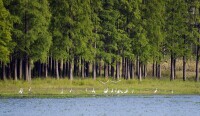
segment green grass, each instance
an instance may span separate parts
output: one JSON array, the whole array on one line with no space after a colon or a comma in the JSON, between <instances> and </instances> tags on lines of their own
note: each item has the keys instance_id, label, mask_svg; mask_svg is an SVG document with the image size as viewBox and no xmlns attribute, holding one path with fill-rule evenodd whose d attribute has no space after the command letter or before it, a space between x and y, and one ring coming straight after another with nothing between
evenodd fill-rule
<instances>
[{"instance_id":1,"label":"green grass","mask_svg":"<svg viewBox=\"0 0 200 116\"><path fill-rule=\"evenodd\" d=\"M171 91L173 90L174 94L179 94L183 95L188 94L200 94L200 83L192 81L188 81L184 82L181 80L169 81L169 79L161 79L161 80L149 78L147 76L147 78L140 82L136 79L132 80L125 80L121 79L121 81L117 83L112 83L110 78L107 80L103 78L97 78L97 80L93 80L89 78L85 79L75 79L71 81L67 79L62 79L58 80L50 78L42 79L40 78L34 79L30 82L22 81L14 81L12 80L0 81L0 96L3 97L57 97L81 97L94 96L92 95L99 96L104 96L103 90L108 87L110 92L112 90L110 89L117 90L115 89L124 91L127 89L129 90L128 94L119 94L122 95L138 95L142 94L149 95L154 94L153 91L154 93L155 88L158 88L158 92L156 94L161 94L165 95L172 94ZM18 93L20 88L23 88L24 91L22 95ZM96 93L94 94L91 92L93 88L95 89ZM103 84L99 81L105 82L109 81L107 84ZM117 95L116 93L111 94L109 91L108 95ZM31 92L28 92L29 87L32 87ZM64 94L60 94L62 89L64 90ZM87 87L88 92L84 91ZM72 93L69 92L72 87ZM134 93L131 92L134 90Z\"/></svg>"}]
</instances>

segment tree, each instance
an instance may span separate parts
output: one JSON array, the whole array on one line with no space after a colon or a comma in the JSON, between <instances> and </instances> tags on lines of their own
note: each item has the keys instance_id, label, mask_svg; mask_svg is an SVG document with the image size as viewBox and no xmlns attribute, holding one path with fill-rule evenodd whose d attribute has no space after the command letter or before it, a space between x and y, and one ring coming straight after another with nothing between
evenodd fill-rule
<instances>
[{"instance_id":1,"label":"tree","mask_svg":"<svg viewBox=\"0 0 200 116\"><path fill-rule=\"evenodd\" d=\"M31 81L31 72L33 65L33 63L39 60L44 61L46 60L49 49L51 42L51 37L48 31L49 22L51 16L49 10L48 1L46 0L41 1L39 0L8 0L6 8L7 7L12 15L14 15L16 20L18 20L14 23L14 27L13 36L14 40L17 44L16 48L15 49L15 56L19 56L20 58L25 60L25 79L29 81L30 79ZM13 6L17 6L18 7L13 7Z\"/></svg>"}]
</instances>

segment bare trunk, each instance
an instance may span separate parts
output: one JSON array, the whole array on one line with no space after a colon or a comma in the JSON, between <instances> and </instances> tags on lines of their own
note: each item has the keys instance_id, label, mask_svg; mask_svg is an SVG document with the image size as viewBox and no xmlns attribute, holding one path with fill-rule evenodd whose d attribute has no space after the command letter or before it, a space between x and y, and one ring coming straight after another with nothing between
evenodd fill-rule
<instances>
[{"instance_id":1,"label":"bare trunk","mask_svg":"<svg viewBox=\"0 0 200 116\"><path fill-rule=\"evenodd\" d=\"M83 79L85 76L85 66L84 59L82 59L81 62L81 75Z\"/></svg>"},{"instance_id":2,"label":"bare trunk","mask_svg":"<svg viewBox=\"0 0 200 116\"><path fill-rule=\"evenodd\" d=\"M56 68L55 66L56 70L56 78L59 79L60 78L59 75L58 64L58 60L55 61Z\"/></svg>"},{"instance_id":3,"label":"bare trunk","mask_svg":"<svg viewBox=\"0 0 200 116\"><path fill-rule=\"evenodd\" d=\"M196 45L196 75L195 79L198 83L199 79L199 64L198 66L199 62L199 45ZM198 43L200 39L198 37Z\"/></svg>"},{"instance_id":4,"label":"bare trunk","mask_svg":"<svg viewBox=\"0 0 200 116\"><path fill-rule=\"evenodd\" d=\"M15 59L14 62L15 62L14 65L14 78L16 82L18 80L17 75L17 59Z\"/></svg>"},{"instance_id":5,"label":"bare trunk","mask_svg":"<svg viewBox=\"0 0 200 116\"><path fill-rule=\"evenodd\" d=\"M53 60L51 55L50 60L50 64L49 71L51 76L53 76L53 72L52 74L53 70Z\"/></svg>"},{"instance_id":6,"label":"bare trunk","mask_svg":"<svg viewBox=\"0 0 200 116\"><path fill-rule=\"evenodd\" d=\"M6 69L5 64L6 63L2 63L2 74L3 80L6 80L6 72L5 67Z\"/></svg>"},{"instance_id":7,"label":"bare trunk","mask_svg":"<svg viewBox=\"0 0 200 116\"><path fill-rule=\"evenodd\" d=\"M117 81L120 77L120 64L117 60L116 67L116 75Z\"/></svg>"},{"instance_id":8,"label":"bare trunk","mask_svg":"<svg viewBox=\"0 0 200 116\"><path fill-rule=\"evenodd\" d=\"M176 58L174 58L174 63L173 61L174 65L173 63L174 67L174 79L176 79Z\"/></svg>"},{"instance_id":9,"label":"bare trunk","mask_svg":"<svg viewBox=\"0 0 200 116\"><path fill-rule=\"evenodd\" d=\"M122 58L122 77L125 78L126 76L125 63L125 58Z\"/></svg>"},{"instance_id":10,"label":"bare trunk","mask_svg":"<svg viewBox=\"0 0 200 116\"><path fill-rule=\"evenodd\" d=\"M142 81L142 78L141 71L142 73L141 68L141 63L139 63L138 67L139 65L138 69L139 67L138 71L138 75L139 81Z\"/></svg>"},{"instance_id":11,"label":"bare trunk","mask_svg":"<svg viewBox=\"0 0 200 116\"><path fill-rule=\"evenodd\" d=\"M161 66L159 62L158 67L158 77L160 80L161 76Z\"/></svg>"},{"instance_id":12,"label":"bare trunk","mask_svg":"<svg viewBox=\"0 0 200 116\"><path fill-rule=\"evenodd\" d=\"M102 77L102 63L101 65L102 62L100 60L99 65L99 76Z\"/></svg>"},{"instance_id":13,"label":"bare trunk","mask_svg":"<svg viewBox=\"0 0 200 116\"><path fill-rule=\"evenodd\" d=\"M96 80L96 61L94 61L93 64L93 79Z\"/></svg>"},{"instance_id":14,"label":"bare trunk","mask_svg":"<svg viewBox=\"0 0 200 116\"><path fill-rule=\"evenodd\" d=\"M131 78L134 79L134 71L135 73L134 68L134 64L132 60L131 65Z\"/></svg>"},{"instance_id":15,"label":"bare trunk","mask_svg":"<svg viewBox=\"0 0 200 116\"><path fill-rule=\"evenodd\" d=\"M127 79L130 80L130 62L127 58Z\"/></svg>"},{"instance_id":16,"label":"bare trunk","mask_svg":"<svg viewBox=\"0 0 200 116\"><path fill-rule=\"evenodd\" d=\"M174 80L174 58L172 54L171 55L171 66L170 75L170 79L171 81Z\"/></svg>"},{"instance_id":17,"label":"bare trunk","mask_svg":"<svg viewBox=\"0 0 200 116\"><path fill-rule=\"evenodd\" d=\"M139 71L140 73L139 68L139 64L140 66L139 60L139 56L137 56L136 65L136 73L138 77L140 76Z\"/></svg>"},{"instance_id":18,"label":"bare trunk","mask_svg":"<svg viewBox=\"0 0 200 116\"><path fill-rule=\"evenodd\" d=\"M61 59L60 66L60 77L63 77L63 59Z\"/></svg>"},{"instance_id":19,"label":"bare trunk","mask_svg":"<svg viewBox=\"0 0 200 116\"><path fill-rule=\"evenodd\" d=\"M183 81L186 81L186 56L184 54L183 59Z\"/></svg>"},{"instance_id":20,"label":"bare trunk","mask_svg":"<svg viewBox=\"0 0 200 116\"><path fill-rule=\"evenodd\" d=\"M28 76L28 81L31 81L32 75L31 71L32 69L31 70L32 63L31 65L31 60L29 58L28 65L28 72L29 78Z\"/></svg>"},{"instance_id":21,"label":"bare trunk","mask_svg":"<svg viewBox=\"0 0 200 116\"><path fill-rule=\"evenodd\" d=\"M152 77L155 77L155 69L154 71L155 67L155 62L153 60L152 71Z\"/></svg>"},{"instance_id":22,"label":"bare trunk","mask_svg":"<svg viewBox=\"0 0 200 116\"><path fill-rule=\"evenodd\" d=\"M21 81L22 79L22 75L23 69L22 65L23 67L23 62L22 58L20 58L19 67L19 77Z\"/></svg>"},{"instance_id":23,"label":"bare trunk","mask_svg":"<svg viewBox=\"0 0 200 116\"><path fill-rule=\"evenodd\" d=\"M45 78L49 77L48 76L48 64L47 63L43 64L45 65Z\"/></svg>"},{"instance_id":24,"label":"bare trunk","mask_svg":"<svg viewBox=\"0 0 200 116\"><path fill-rule=\"evenodd\" d=\"M25 63L25 80L28 81L29 79L29 69L28 71L29 67L29 63L28 58L27 56L25 59L26 60Z\"/></svg>"},{"instance_id":25,"label":"bare trunk","mask_svg":"<svg viewBox=\"0 0 200 116\"><path fill-rule=\"evenodd\" d=\"M105 78L108 78L108 65L106 64L104 64L104 74Z\"/></svg>"},{"instance_id":26,"label":"bare trunk","mask_svg":"<svg viewBox=\"0 0 200 116\"><path fill-rule=\"evenodd\" d=\"M73 66L73 61L71 61L70 64L70 80L73 80L73 72L74 66L73 68L74 64Z\"/></svg>"}]
</instances>

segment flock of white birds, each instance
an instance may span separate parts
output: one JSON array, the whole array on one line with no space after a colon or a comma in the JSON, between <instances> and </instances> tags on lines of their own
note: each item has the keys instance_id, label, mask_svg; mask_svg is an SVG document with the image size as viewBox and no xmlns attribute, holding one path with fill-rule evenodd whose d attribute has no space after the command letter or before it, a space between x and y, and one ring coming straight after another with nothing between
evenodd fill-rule
<instances>
[{"instance_id":1,"label":"flock of white birds","mask_svg":"<svg viewBox=\"0 0 200 116\"><path fill-rule=\"evenodd\" d=\"M128 94L129 92L129 90L127 89L123 91L124 90L118 89L111 89L109 92L109 88L107 88L103 90L103 94ZM95 94L96 92L94 88L93 88L89 90L88 89L87 87L85 90L86 93L91 93ZM24 91L23 88L20 88L19 92L17 93L22 94L23 94ZM158 91L158 90L157 87L153 92L155 95ZM69 91L69 93L71 93L75 91L74 89L73 91L72 87ZM61 90L60 94L64 94L64 89L61 89ZM31 86L28 90L28 93L31 93ZM134 93L134 89L130 92L133 94ZM172 89L171 92L172 95L174 93Z\"/></svg>"},{"instance_id":2,"label":"flock of white birds","mask_svg":"<svg viewBox=\"0 0 200 116\"><path fill-rule=\"evenodd\" d=\"M107 88L103 90L103 93L106 94L128 94L129 92L129 90L127 89L123 91L124 90L118 89L114 89L112 88L109 92L109 88ZM113 83L117 83L121 81L122 80L114 81L109 81L109 80L106 82L98 81L102 84L105 85L110 82ZM86 93L90 93L95 94L96 92L94 88L93 88L89 90L86 88L85 91ZM23 88L20 88L19 92L17 93L22 94L23 94L24 91ZM155 95L158 91L158 90L157 87L153 92ZM64 94L64 89L61 89L61 90L60 94ZM32 89L31 91L31 86L28 90L28 93L31 93ZM71 88L69 91L69 93L73 93L71 92L75 91ZM130 92L133 94L134 93L134 89ZM175 91L171 90L171 94L175 93L173 92Z\"/></svg>"}]
</instances>

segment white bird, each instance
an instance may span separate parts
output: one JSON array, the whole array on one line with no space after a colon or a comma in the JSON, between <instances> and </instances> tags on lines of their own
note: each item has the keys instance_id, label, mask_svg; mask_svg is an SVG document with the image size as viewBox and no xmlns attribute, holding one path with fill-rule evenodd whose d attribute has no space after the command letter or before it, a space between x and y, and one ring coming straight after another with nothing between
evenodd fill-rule
<instances>
[{"instance_id":1,"label":"white bird","mask_svg":"<svg viewBox=\"0 0 200 116\"><path fill-rule=\"evenodd\" d=\"M115 91L112 89L111 92L112 93Z\"/></svg>"},{"instance_id":2,"label":"white bird","mask_svg":"<svg viewBox=\"0 0 200 116\"><path fill-rule=\"evenodd\" d=\"M108 93L108 88L104 90L104 94Z\"/></svg>"},{"instance_id":3,"label":"white bird","mask_svg":"<svg viewBox=\"0 0 200 116\"><path fill-rule=\"evenodd\" d=\"M155 89L154 94L157 93L157 87L156 90Z\"/></svg>"},{"instance_id":4,"label":"white bird","mask_svg":"<svg viewBox=\"0 0 200 116\"><path fill-rule=\"evenodd\" d=\"M88 91L86 87L85 91L87 92Z\"/></svg>"},{"instance_id":5,"label":"white bird","mask_svg":"<svg viewBox=\"0 0 200 116\"><path fill-rule=\"evenodd\" d=\"M95 91L93 87L92 93L95 93Z\"/></svg>"},{"instance_id":6,"label":"white bird","mask_svg":"<svg viewBox=\"0 0 200 116\"><path fill-rule=\"evenodd\" d=\"M31 86L28 91L31 92Z\"/></svg>"},{"instance_id":7,"label":"white bird","mask_svg":"<svg viewBox=\"0 0 200 116\"><path fill-rule=\"evenodd\" d=\"M132 95L134 92L134 88L132 91Z\"/></svg>"},{"instance_id":8,"label":"white bird","mask_svg":"<svg viewBox=\"0 0 200 116\"><path fill-rule=\"evenodd\" d=\"M63 89L62 89L60 94L63 94Z\"/></svg>"},{"instance_id":9,"label":"white bird","mask_svg":"<svg viewBox=\"0 0 200 116\"><path fill-rule=\"evenodd\" d=\"M69 92L72 93L72 87Z\"/></svg>"},{"instance_id":10,"label":"white bird","mask_svg":"<svg viewBox=\"0 0 200 116\"><path fill-rule=\"evenodd\" d=\"M113 83L117 83L121 81L122 80L117 80L119 81L110 81Z\"/></svg>"},{"instance_id":11,"label":"white bird","mask_svg":"<svg viewBox=\"0 0 200 116\"><path fill-rule=\"evenodd\" d=\"M106 84L110 81L108 80L107 82L103 82L99 80L99 82L100 82L105 85Z\"/></svg>"},{"instance_id":12,"label":"white bird","mask_svg":"<svg viewBox=\"0 0 200 116\"><path fill-rule=\"evenodd\" d=\"M124 92L124 93L128 93L128 89L127 88Z\"/></svg>"},{"instance_id":13,"label":"white bird","mask_svg":"<svg viewBox=\"0 0 200 116\"><path fill-rule=\"evenodd\" d=\"M19 93L19 94L23 94L23 88L20 88Z\"/></svg>"},{"instance_id":14,"label":"white bird","mask_svg":"<svg viewBox=\"0 0 200 116\"><path fill-rule=\"evenodd\" d=\"M172 89L171 91L172 95L174 93Z\"/></svg>"}]
</instances>

